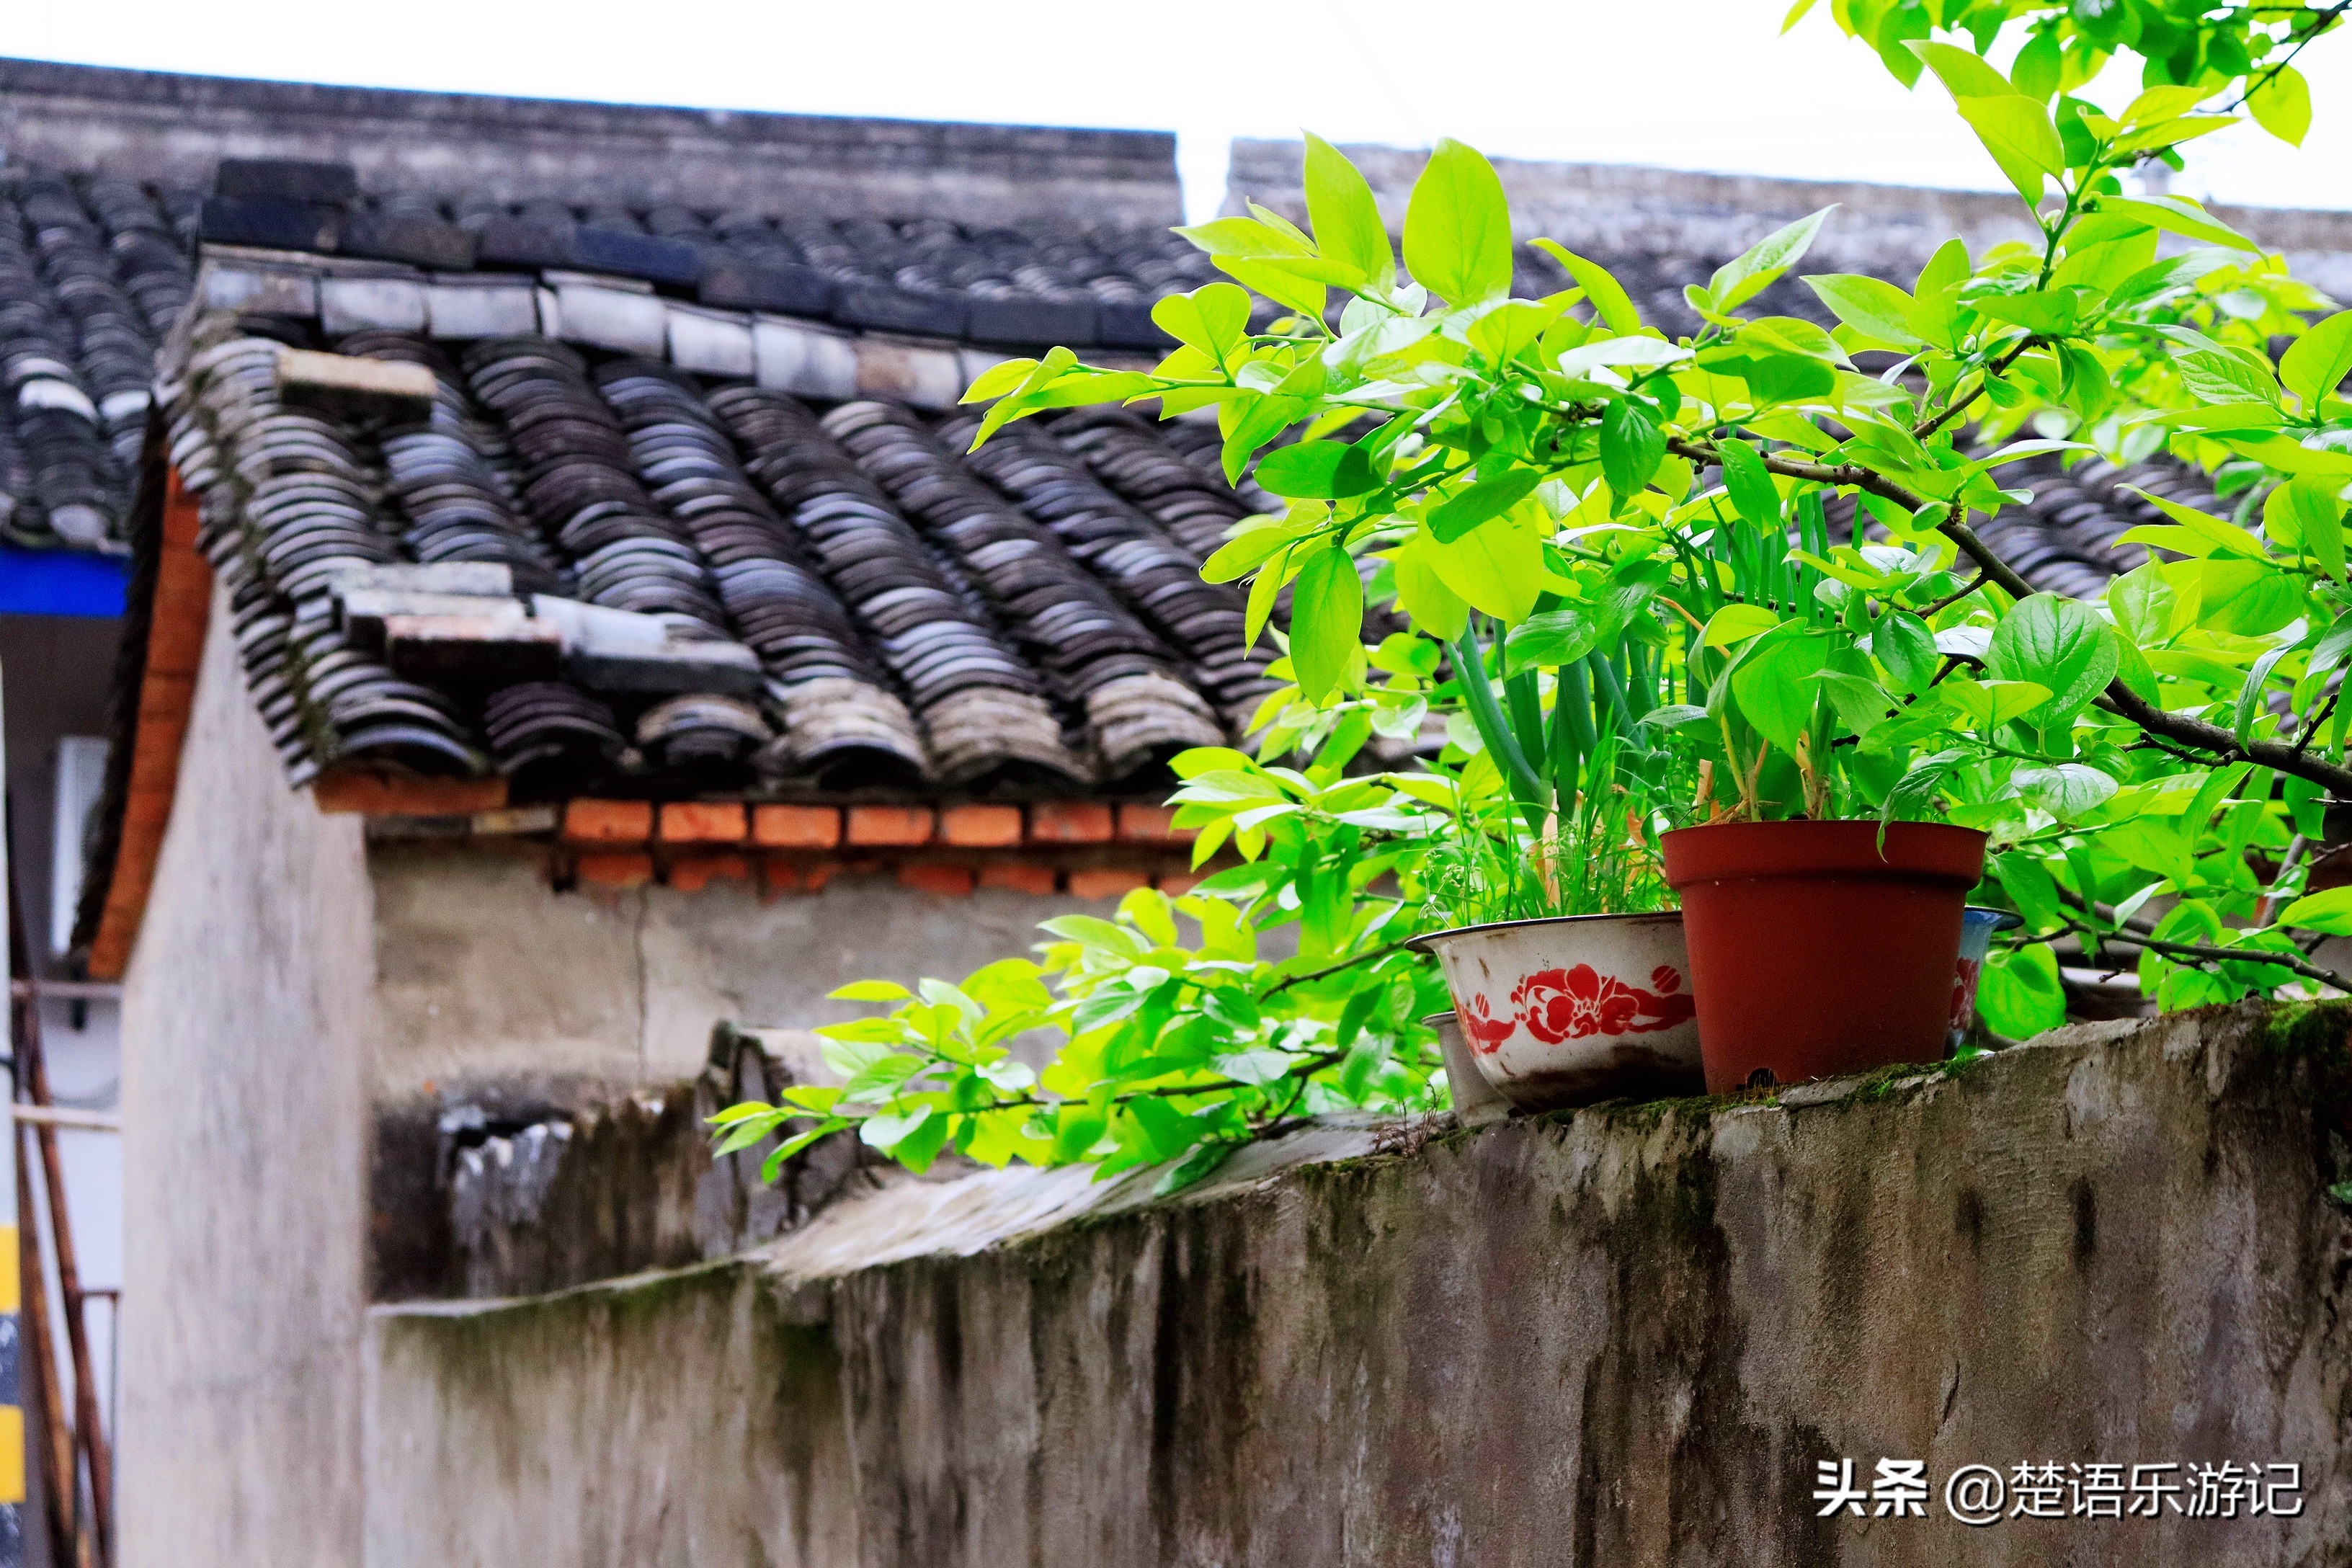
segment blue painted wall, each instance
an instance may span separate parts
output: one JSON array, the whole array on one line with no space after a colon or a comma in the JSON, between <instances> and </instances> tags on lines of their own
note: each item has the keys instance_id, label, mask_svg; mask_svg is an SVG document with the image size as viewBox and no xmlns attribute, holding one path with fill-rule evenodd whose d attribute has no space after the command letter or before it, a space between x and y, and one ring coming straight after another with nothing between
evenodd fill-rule
<instances>
[{"instance_id":1,"label":"blue painted wall","mask_svg":"<svg viewBox=\"0 0 2352 1568\"><path fill-rule=\"evenodd\" d=\"M122 558L58 551L35 552L0 543L0 614L116 617L124 612L130 563Z\"/></svg>"}]
</instances>

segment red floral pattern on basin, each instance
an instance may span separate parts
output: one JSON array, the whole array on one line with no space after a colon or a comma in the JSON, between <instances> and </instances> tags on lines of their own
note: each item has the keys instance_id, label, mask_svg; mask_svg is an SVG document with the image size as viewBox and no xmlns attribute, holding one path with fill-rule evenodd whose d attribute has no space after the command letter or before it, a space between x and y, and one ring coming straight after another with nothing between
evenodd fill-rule
<instances>
[{"instance_id":1,"label":"red floral pattern on basin","mask_svg":"<svg viewBox=\"0 0 2352 1568\"><path fill-rule=\"evenodd\" d=\"M1670 965L1654 967L1647 989L1632 985L1615 976L1601 974L1591 964L1580 963L1566 969L1551 969L1523 976L1510 994L1511 1014L1497 1018L1485 994L1473 994L1470 1008L1461 1015L1461 1026L1477 1051L1494 1053L1522 1023L1538 1040L1552 1045L1597 1035L1618 1036L1649 1033L1672 1028L1695 1017L1695 1000L1682 989L1683 976Z\"/></svg>"}]
</instances>

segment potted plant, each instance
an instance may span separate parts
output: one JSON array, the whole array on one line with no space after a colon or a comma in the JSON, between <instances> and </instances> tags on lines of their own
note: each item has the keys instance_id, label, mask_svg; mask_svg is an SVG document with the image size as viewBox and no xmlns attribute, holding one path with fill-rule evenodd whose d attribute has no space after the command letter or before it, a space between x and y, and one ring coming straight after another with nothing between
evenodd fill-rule
<instances>
[{"instance_id":1,"label":"potted plant","mask_svg":"<svg viewBox=\"0 0 2352 1568\"><path fill-rule=\"evenodd\" d=\"M1969 525L2021 499L2000 486L2002 466L2079 445L2050 437L1972 452L1956 438L1972 416L2032 396L2006 380L2063 393L2057 317L2089 302L2008 304L2152 251L2161 222L2116 197L2112 173L2185 129L2154 117L2160 103L2068 143L2063 162L2032 175L2073 193L2038 254L2021 245L1974 261L1957 242L1937 252L1909 291L1871 278L1807 279L1841 326L1754 312L1750 301L1793 269L1828 213L1784 226L1685 292L1701 330L1675 341L1645 323L1605 268L1540 241L1575 286L1543 300L1515 300L1508 213L1494 170L1467 147L1442 142L1416 184L1403 235L1412 283L1400 283L1368 186L1334 150L1310 139L1306 166L1311 236L1265 212L1186 231L1236 279L1297 312L1265 338L1246 334L1247 297L1214 284L1159 310L1180 347L1151 374L1087 371L1067 358L1001 365L971 395L995 399L983 426L1095 396L1158 396L1165 412L1217 405L1231 473L1256 456L1258 482L1288 507L1244 525L1207 565L1213 578L1252 577L1255 625L1289 587L1291 658L1308 702L1345 696L1365 597L1355 558L1377 554L1399 607L1422 630L1454 643L1475 611L1525 637L1549 616L1565 668L1605 641L1650 642L1666 614L1679 628L1657 663L1683 696L1640 721L1693 764L1692 826L1663 837L1664 881L1683 897L1699 1037L1715 1090L1941 1057L1965 896L1982 875L1987 833L1956 808L2034 809L2062 825L2098 807L2139 764L2080 720L2092 703L2219 751L2228 733L2162 715L2129 685L2114 626L2091 606L2035 593ZM1543 812L1534 699L1496 702L1476 657L1457 658L1466 707L1527 811ZM1939 47L1927 60L1959 97L1989 91L1980 62ZM1832 544L1823 503L1835 495L1882 533ZM2177 291L2189 274L2161 267L2133 288ZM1896 359L1884 380L1855 367L1864 352ZM1906 362L1927 364L1924 392L1898 378ZM1327 284L1355 295L1331 324ZM1534 864L1554 853L1531 817ZM1465 1033L1484 1022L1461 995Z\"/></svg>"},{"instance_id":2,"label":"potted plant","mask_svg":"<svg viewBox=\"0 0 2352 1568\"><path fill-rule=\"evenodd\" d=\"M1498 699L1469 618L1453 645L1455 689L1480 750L1457 776L1455 816L1430 842L1420 874L1445 929L1413 939L1443 965L1468 1058L1487 1085L1519 1110L1559 1109L1618 1097L1643 1099L1696 1092L1700 1083L1700 1040L1680 915L1660 874L1657 833L1675 764L1674 753L1649 743L1665 661L1643 641L1617 631L1606 653L1596 647L1603 627L1555 597L1500 644L1504 690Z\"/></svg>"},{"instance_id":3,"label":"potted plant","mask_svg":"<svg viewBox=\"0 0 2352 1568\"><path fill-rule=\"evenodd\" d=\"M2119 965L2165 1010L2352 984L2315 961L2315 939L2352 933L2352 889L2307 886L2329 799L2352 798L2343 673L2352 657L2345 498L2352 484L2352 319L2199 203L2126 187L2125 177L2247 112L2291 142L2309 126L2307 86L2291 63L2339 16L2223 7L2180 22L2151 53L2107 11L2036 2L2008 16L1891 30L1875 9L1832 9L1907 86L1929 71L2021 198L2030 240L1938 247L1913 278L1807 277L1837 327L1761 310L1827 215L1786 226L1684 291L1696 329L1660 330L1604 268L1549 242L1558 291L1511 299L1526 267L1496 171L1458 142L1433 149L1403 217L1402 273L1378 200L1335 148L1307 139L1301 213L1233 215L1183 232L1234 279L1158 300L1152 316L1178 345L1151 370L1083 364L1068 348L992 367L966 395L989 406L974 445L1011 420L1112 400L1216 418L1227 479L1255 471L1282 506L1240 524L1204 574L1249 584L1247 642L1288 602L1284 689L1250 726L1259 748L1180 758L1180 824L1241 861L1177 900L1137 891L1111 921L1060 916L1043 983L926 986L891 1016L836 1026L845 1085L730 1112L730 1143L816 1121L770 1159L838 1128L918 1168L945 1146L981 1159L1168 1165L1162 1189L1211 1170L1225 1150L1320 1110L1428 1108L1434 977L1408 944L1430 917L1421 872L1444 868L1455 784L1423 769L1367 775L1357 752L1370 733L1412 741L1446 645L1465 701L1442 768L1485 761L1517 823L1491 837L1549 897L1581 830L1545 776L1561 684L1601 645L1654 651L1658 706L1619 730L1658 816L1690 824L1658 837L1660 880L1682 884L1695 924L1709 903L1786 910L1800 882L1849 897L1794 964L1687 977L1717 1084L1940 1054L1925 994L1952 995L1962 892L1990 835L1986 895L2022 921L1986 952L1980 1003L1990 1027L2022 1038L2067 1016L2056 941ZM2147 560L2087 604L2040 595L1979 530L2029 499L2002 468L2022 457L2132 467L2163 447L2200 470L2212 498L2147 494ZM1830 1013L1801 1063L1741 1034L1773 989ZM1071 1035L1035 1085L998 1058L1044 1016ZM1412 630L1364 647L1366 605L1391 605ZM1475 613L1505 635L1461 650Z\"/></svg>"},{"instance_id":4,"label":"potted plant","mask_svg":"<svg viewBox=\"0 0 2352 1568\"><path fill-rule=\"evenodd\" d=\"M1946 595L1940 556L1897 544L1832 551L1818 489L1774 476L1746 442L1718 440L1721 483L1670 519L1684 570L1664 591L1689 626L1689 686L1704 701L1675 731L1699 774L1698 822L1663 836L1664 879L1682 900L1710 1091L1723 1092L1943 1057L1967 894L1981 879L1988 836L1979 828L1904 818L1932 804L1938 766L1913 775L1906 765L1923 744L1948 767L1990 746L2011 720L2063 727L2074 715L2047 686L2027 679L2003 631L2000 679L1954 678L1963 662L1942 650L1915 606ZM2069 695L2077 709L2103 680ZM2082 633L2093 647L2102 629L2093 621Z\"/></svg>"}]
</instances>

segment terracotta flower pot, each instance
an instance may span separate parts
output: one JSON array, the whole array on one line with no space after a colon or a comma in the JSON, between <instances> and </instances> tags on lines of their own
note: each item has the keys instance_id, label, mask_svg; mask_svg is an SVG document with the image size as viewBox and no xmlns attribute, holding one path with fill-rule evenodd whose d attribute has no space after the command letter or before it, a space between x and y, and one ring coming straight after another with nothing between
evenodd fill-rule
<instances>
[{"instance_id":1,"label":"terracotta flower pot","mask_svg":"<svg viewBox=\"0 0 2352 1568\"><path fill-rule=\"evenodd\" d=\"M1663 837L1665 879L1682 899L1708 1090L1719 1094L1764 1081L1781 1083L1862 1071L1897 1062L1940 1060L1945 1054L1966 894L1981 877L1986 834L1945 825L1893 823L1882 830L1875 821L1791 821L1709 826L1669 832Z\"/></svg>"},{"instance_id":2,"label":"terracotta flower pot","mask_svg":"<svg viewBox=\"0 0 2352 1568\"><path fill-rule=\"evenodd\" d=\"M1698 1036L1680 915L1668 913L1565 917L1464 927L1415 939L1414 946L1436 954L1447 976L1463 1035L1480 1075L1517 1110L1551 1110L1614 1098L1654 1098L1696 1093L1700 1083Z\"/></svg>"},{"instance_id":3,"label":"terracotta flower pot","mask_svg":"<svg viewBox=\"0 0 2352 1568\"><path fill-rule=\"evenodd\" d=\"M1463 1034L1456 1014L1449 1011L1425 1016L1421 1021L1437 1033L1447 1077L1453 1109L1459 1121L1467 1126L1480 1125L1507 1116L1510 1104L1485 1080Z\"/></svg>"}]
</instances>

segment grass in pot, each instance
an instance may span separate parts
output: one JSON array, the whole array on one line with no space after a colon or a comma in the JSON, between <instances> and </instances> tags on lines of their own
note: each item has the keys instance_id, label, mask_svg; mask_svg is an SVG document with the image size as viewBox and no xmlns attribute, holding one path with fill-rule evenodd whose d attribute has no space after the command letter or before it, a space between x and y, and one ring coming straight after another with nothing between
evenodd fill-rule
<instances>
[{"instance_id":1,"label":"grass in pot","mask_svg":"<svg viewBox=\"0 0 2352 1568\"><path fill-rule=\"evenodd\" d=\"M1642 743L1647 694L1662 673L1647 649L1623 643L1606 655L1551 645L1549 652L1574 654L1545 668L1538 637L1517 645L1536 657L1506 669L1504 701L1497 700L1486 671L1486 655L1466 628L1454 653L1463 696L1485 749L1466 770L1463 802L1453 828L1432 846L1424 873L1433 905L1450 928L1415 940L1444 967L1465 1049L1482 1079L1515 1109L1534 1112L1612 1100L1696 1093L1700 1083L1698 1033L1680 922L1661 872L1657 839L1662 781L1673 759Z\"/></svg>"},{"instance_id":2,"label":"grass in pot","mask_svg":"<svg viewBox=\"0 0 2352 1568\"><path fill-rule=\"evenodd\" d=\"M2003 649L1980 638L1937 640L1897 596L1925 576L1920 555L1895 547L1832 561L1817 492L1799 498L1796 552L1773 547L1790 532L1780 491L1751 456L1727 469L1713 527L1687 545L1690 569L1671 591L1692 629L1687 657L1691 689L1706 700L1684 710L1675 736L1696 761L1698 823L1662 836L1664 879L1682 900L1708 1090L1722 1093L1944 1057L1966 899L1983 873L1987 834L1952 822L1920 821L2008 724L2065 724L2050 685L2003 677Z\"/></svg>"}]
</instances>

